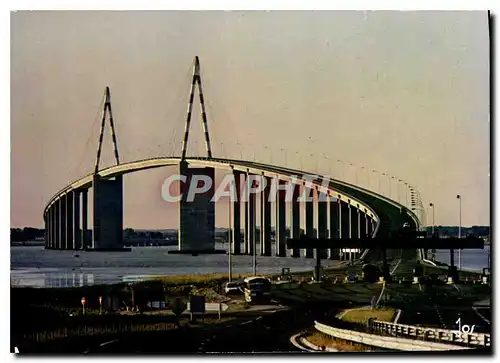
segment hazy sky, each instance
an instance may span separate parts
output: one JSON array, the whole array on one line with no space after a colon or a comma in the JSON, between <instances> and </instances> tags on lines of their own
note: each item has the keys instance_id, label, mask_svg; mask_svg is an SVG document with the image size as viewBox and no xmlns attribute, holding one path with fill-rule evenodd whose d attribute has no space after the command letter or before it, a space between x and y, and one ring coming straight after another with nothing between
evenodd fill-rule
<instances>
[{"instance_id":1,"label":"hazy sky","mask_svg":"<svg viewBox=\"0 0 500 363\"><path fill-rule=\"evenodd\" d=\"M358 182L378 191L378 174L365 171L373 169L399 177L419 189L425 204L435 203L436 224L459 224L457 193L462 195L462 225L489 224L490 207L489 78L488 24L486 12L279 12L132 12L16 12L11 17L11 226L43 226L43 206L55 192L70 182L93 171L99 130L99 107L106 84L110 86L121 162L161 155L178 154L185 120L193 57L199 54L214 156L253 159L291 166L342 176L341 158L345 163L345 176L354 183L357 175L349 163L356 165ZM175 172L172 167L126 175L124 225L139 228L171 228L177 225L177 208L161 200L161 186L165 177ZM204 155L198 105L193 114L189 154ZM112 145L107 131L102 167L113 164ZM217 225L223 225L228 218L223 206L218 208ZM382 179L382 191L388 192L387 179ZM395 183L391 194L397 199Z\"/></svg>"}]
</instances>

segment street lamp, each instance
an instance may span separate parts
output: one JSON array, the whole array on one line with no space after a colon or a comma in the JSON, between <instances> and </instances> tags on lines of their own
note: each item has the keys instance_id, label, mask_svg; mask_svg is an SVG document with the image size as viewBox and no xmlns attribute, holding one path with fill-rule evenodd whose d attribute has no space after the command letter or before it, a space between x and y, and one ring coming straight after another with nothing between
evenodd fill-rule
<instances>
[{"instance_id":1,"label":"street lamp","mask_svg":"<svg viewBox=\"0 0 500 363\"><path fill-rule=\"evenodd\" d=\"M406 206L408 209L408 191L409 187L408 183L404 182L405 187L406 186L405 190Z\"/></svg>"},{"instance_id":2,"label":"street lamp","mask_svg":"<svg viewBox=\"0 0 500 363\"><path fill-rule=\"evenodd\" d=\"M289 167L287 165L287 154L286 149L283 149L283 148L279 150L284 152L285 163L285 167Z\"/></svg>"},{"instance_id":3,"label":"street lamp","mask_svg":"<svg viewBox=\"0 0 500 363\"><path fill-rule=\"evenodd\" d=\"M236 145L240 152L240 160L243 160L242 151L242 149L238 146L242 145L238 142L240 141L236 142Z\"/></svg>"},{"instance_id":4,"label":"street lamp","mask_svg":"<svg viewBox=\"0 0 500 363\"><path fill-rule=\"evenodd\" d=\"M391 190L390 181L390 177L389 175L385 173L381 173L381 175L386 176L388 179L388 196L386 197L390 198L391 197L390 194L390 188Z\"/></svg>"},{"instance_id":5,"label":"street lamp","mask_svg":"<svg viewBox=\"0 0 500 363\"><path fill-rule=\"evenodd\" d=\"M391 187L391 183L390 179L397 179L393 176L391 176L389 180L389 198L391 198L391 193L390 191Z\"/></svg>"},{"instance_id":6,"label":"street lamp","mask_svg":"<svg viewBox=\"0 0 500 363\"><path fill-rule=\"evenodd\" d=\"M300 158L300 166L302 172L303 170L303 163L302 154L299 154L299 151L296 151L296 153Z\"/></svg>"},{"instance_id":7,"label":"street lamp","mask_svg":"<svg viewBox=\"0 0 500 363\"><path fill-rule=\"evenodd\" d=\"M228 228L228 235L229 233L228 240L229 245L228 248L228 262L229 274L228 279L230 283L232 279L232 264L231 257L232 253L231 249L232 245L232 241L231 224L232 226L231 219L231 209L232 199L230 196L229 200L228 211L228 219L229 223ZM233 185L229 186L232 187ZM231 195L232 197L232 192Z\"/></svg>"},{"instance_id":8,"label":"street lamp","mask_svg":"<svg viewBox=\"0 0 500 363\"><path fill-rule=\"evenodd\" d=\"M378 174L379 174L378 179L378 193L381 194L381 177L379 173L374 169L373 168L372 172Z\"/></svg>"},{"instance_id":9,"label":"street lamp","mask_svg":"<svg viewBox=\"0 0 500 363\"><path fill-rule=\"evenodd\" d=\"M401 201L400 188L400 182L402 186L403 184L404 186L404 181L398 178L398 182L397 186L398 190L398 201L399 203L403 202Z\"/></svg>"},{"instance_id":10,"label":"street lamp","mask_svg":"<svg viewBox=\"0 0 500 363\"><path fill-rule=\"evenodd\" d=\"M461 236L461 197L462 196L458 195L456 197L459 201L459 224L458 237L460 240ZM458 256L458 260L459 258L458 265L459 271L461 268L461 250L459 247Z\"/></svg>"},{"instance_id":11,"label":"street lamp","mask_svg":"<svg viewBox=\"0 0 500 363\"><path fill-rule=\"evenodd\" d=\"M434 216L435 218L434 209L434 205L432 202L428 205L432 208L432 227L431 232L434 237L434 229L435 221Z\"/></svg>"},{"instance_id":12,"label":"street lamp","mask_svg":"<svg viewBox=\"0 0 500 363\"><path fill-rule=\"evenodd\" d=\"M367 189L370 189L370 184L369 173L369 169L368 169L363 166L360 167L366 171Z\"/></svg>"},{"instance_id":13,"label":"street lamp","mask_svg":"<svg viewBox=\"0 0 500 363\"><path fill-rule=\"evenodd\" d=\"M270 162L271 166L272 164L272 152L271 148L267 147L269 146L264 146L264 148L269 150Z\"/></svg>"},{"instance_id":14,"label":"street lamp","mask_svg":"<svg viewBox=\"0 0 500 363\"><path fill-rule=\"evenodd\" d=\"M345 182L345 163L341 160L337 159L337 163L341 163L342 165L342 178Z\"/></svg>"},{"instance_id":15,"label":"street lamp","mask_svg":"<svg viewBox=\"0 0 500 363\"><path fill-rule=\"evenodd\" d=\"M354 168L355 176L355 183L357 187L358 184L358 179L357 168L351 163L349 163L350 166Z\"/></svg>"},{"instance_id":16,"label":"street lamp","mask_svg":"<svg viewBox=\"0 0 500 363\"><path fill-rule=\"evenodd\" d=\"M327 161L328 169L328 176L330 179L331 175L331 166L329 160L329 158L323 153L321 153L322 157Z\"/></svg>"}]
</instances>

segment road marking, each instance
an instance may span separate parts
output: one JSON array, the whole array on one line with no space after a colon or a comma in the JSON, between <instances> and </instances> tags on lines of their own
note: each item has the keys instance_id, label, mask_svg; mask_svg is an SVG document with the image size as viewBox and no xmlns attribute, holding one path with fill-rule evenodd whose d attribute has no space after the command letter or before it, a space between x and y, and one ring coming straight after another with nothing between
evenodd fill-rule
<instances>
[{"instance_id":1,"label":"road marking","mask_svg":"<svg viewBox=\"0 0 500 363\"><path fill-rule=\"evenodd\" d=\"M106 342L100 344L100 347L107 346L105 345L111 344L118 341L118 339L116 339Z\"/></svg>"},{"instance_id":2,"label":"road marking","mask_svg":"<svg viewBox=\"0 0 500 363\"><path fill-rule=\"evenodd\" d=\"M398 261L396 265L390 274L393 275L399 265L401 261L401 259L399 260Z\"/></svg>"},{"instance_id":3,"label":"road marking","mask_svg":"<svg viewBox=\"0 0 500 363\"><path fill-rule=\"evenodd\" d=\"M479 312L477 309L477 307L472 307L472 308L477 315L484 321L489 325L491 325L490 321L486 318L480 313Z\"/></svg>"}]
</instances>

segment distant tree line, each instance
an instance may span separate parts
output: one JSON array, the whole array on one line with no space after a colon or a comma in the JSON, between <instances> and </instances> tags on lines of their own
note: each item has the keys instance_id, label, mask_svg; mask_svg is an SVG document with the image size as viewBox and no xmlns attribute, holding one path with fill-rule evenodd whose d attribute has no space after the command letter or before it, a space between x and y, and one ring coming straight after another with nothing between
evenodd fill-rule
<instances>
[{"instance_id":1,"label":"distant tree line","mask_svg":"<svg viewBox=\"0 0 500 363\"><path fill-rule=\"evenodd\" d=\"M482 237L489 236L490 230L490 226L473 226L471 227L461 227L461 235L464 237L468 235L471 235L475 237ZM438 231L440 236L447 236L454 237L458 236L458 232L459 228L458 226L435 226L433 230ZM428 226L427 231L431 231L433 227Z\"/></svg>"},{"instance_id":2,"label":"distant tree line","mask_svg":"<svg viewBox=\"0 0 500 363\"><path fill-rule=\"evenodd\" d=\"M43 229L39 229L30 227L26 227L22 229L20 228L11 228L11 232L10 234L11 238L11 242L19 242L30 241L34 240L38 238L44 238L45 230Z\"/></svg>"}]
</instances>

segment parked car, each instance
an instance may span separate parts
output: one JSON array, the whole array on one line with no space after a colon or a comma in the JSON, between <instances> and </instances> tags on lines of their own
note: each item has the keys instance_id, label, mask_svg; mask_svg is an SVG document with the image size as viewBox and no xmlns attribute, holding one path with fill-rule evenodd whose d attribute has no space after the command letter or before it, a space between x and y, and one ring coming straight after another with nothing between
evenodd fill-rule
<instances>
[{"instance_id":1,"label":"parked car","mask_svg":"<svg viewBox=\"0 0 500 363\"><path fill-rule=\"evenodd\" d=\"M224 289L226 295L231 294L237 294L242 293L242 288L241 290L242 282L243 281L233 281L231 282L227 282Z\"/></svg>"}]
</instances>

